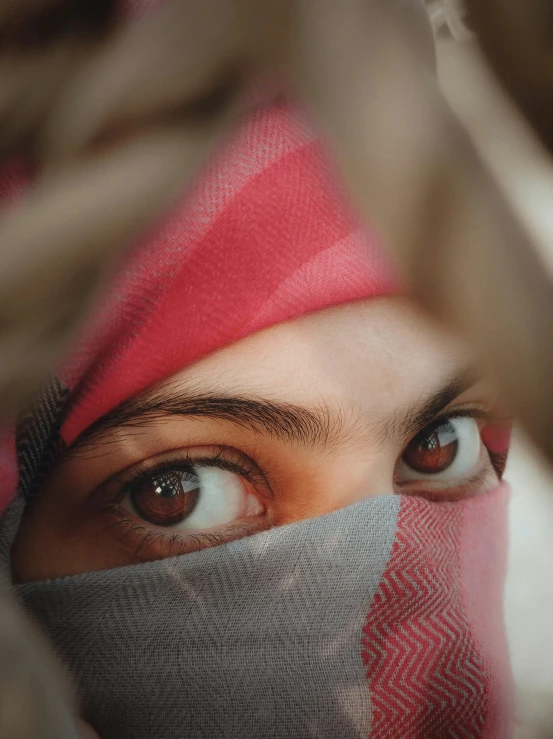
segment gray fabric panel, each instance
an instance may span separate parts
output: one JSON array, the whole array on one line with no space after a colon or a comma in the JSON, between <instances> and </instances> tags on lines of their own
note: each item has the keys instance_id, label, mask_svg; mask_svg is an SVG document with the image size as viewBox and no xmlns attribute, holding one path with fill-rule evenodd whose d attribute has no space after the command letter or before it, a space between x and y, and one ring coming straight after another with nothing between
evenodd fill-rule
<instances>
[{"instance_id":1,"label":"gray fabric panel","mask_svg":"<svg viewBox=\"0 0 553 739\"><path fill-rule=\"evenodd\" d=\"M268 739L367 739L370 729L370 697L361 657L362 628L390 555L400 501L399 496L381 496L319 518L279 528L223 546L162 561L16 587L26 607L45 628L70 669L81 692L84 717L94 725L103 739L216 739L220 737Z\"/></svg>"},{"instance_id":2,"label":"gray fabric panel","mask_svg":"<svg viewBox=\"0 0 553 739\"><path fill-rule=\"evenodd\" d=\"M56 377L52 377L18 420L16 438L17 457L19 470L19 483L18 494L28 500L38 490L50 471L55 461L61 426L69 397L69 389Z\"/></svg>"},{"instance_id":3,"label":"gray fabric panel","mask_svg":"<svg viewBox=\"0 0 553 739\"><path fill-rule=\"evenodd\" d=\"M24 498L18 496L9 504L4 513L0 519L0 571L1 575L6 577L8 583L11 579L11 564L10 551L20 525L26 503Z\"/></svg>"}]
</instances>

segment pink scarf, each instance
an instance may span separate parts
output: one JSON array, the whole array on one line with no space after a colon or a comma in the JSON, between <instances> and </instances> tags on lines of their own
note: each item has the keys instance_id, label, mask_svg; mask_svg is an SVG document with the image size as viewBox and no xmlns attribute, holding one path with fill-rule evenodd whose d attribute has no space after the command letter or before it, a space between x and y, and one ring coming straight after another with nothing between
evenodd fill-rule
<instances>
[{"instance_id":1,"label":"pink scarf","mask_svg":"<svg viewBox=\"0 0 553 739\"><path fill-rule=\"evenodd\" d=\"M266 327L328 306L397 292L397 282L382 252L355 220L338 189L321 144L306 120L281 101L247 119L201 176L183 205L175 210L154 236L135 248L121 268L78 346L62 363L47 397L19 436L20 495L25 496L47 470L52 448L70 445L84 430L123 401L219 348ZM386 513L391 523L390 544L361 621L352 630L352 654L357 653L358 691L366 690L367 710L361 710L354 733L328 719L328 728L306 733L301 710L286 736L323 736L418 737L485 737L503 739L511 735L511 682L502 619L502 586L505 564L506 492L504 484L490 494L454 503L436 503L397 496ZM119 571L132 577L135 568L22 586L22 597L53 639L77 680L87 716L105 738L137 735L114 717L125 715L125 694L91 684L81 668L101 644L88 645L86 658L77 638L87 618L87 633L95 629L87 590L121 593ZM202 570L201 584L206 582L205 563L213 561L209 573L225 554L224 546L216 555L205 552L179 557L165 567L184 567L178 574L194 580L195 566ZM14 447L5 443L0 461L5 471L4 497L13 497ZM229 552L277 540L269 531L230 545ZM272 735L262 719L247 731L263 736ZM158 565L136 565L137 577L143 578ZM79 594L74 603L64 595L66 587ZM108 661L101 683L105 686L111 668ZM172 723L165 736L180 735ZM505 449L509 440L500 438L495 445ZM338 515L336 525L350 526ZM324 696L324 679L317 690ZM194 712L195 698L186 709Z\"/></svg>"}]
</instances>

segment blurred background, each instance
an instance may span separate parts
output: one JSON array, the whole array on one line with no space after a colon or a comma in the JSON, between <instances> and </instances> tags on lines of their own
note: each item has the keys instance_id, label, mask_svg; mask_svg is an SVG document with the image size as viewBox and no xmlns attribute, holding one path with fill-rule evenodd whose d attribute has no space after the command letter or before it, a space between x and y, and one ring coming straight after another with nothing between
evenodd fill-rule
<instances>
[{"instance_id":1,"label":"blurred background","mask_svg":"<svg viewBox=\"0 0 553 739\"><path fill-rule=\"evenodd\" d=\"M520 732L516 739L544 739L553 736L553 498L553 478L549 470L521 433L517 432L506 474L514 489L510 509L510 547L505 599L507 633L510 646L513 669L518 692Z\"/></svg>"},{"instance_id":2,"label":"blurred background","mask_svg":"<svg viewBox=\"0 0 553 739\"><path fill-rule=\"evenodd\" d=\"M516 428L506 476L513 490L510 512L510 543L505 600L506 625L518 698L519 727L516 739L549 739L553 734L553 473L522 431ZM491 167L499 183L519 215L532 232L545 264L552 265L553 256L553 169L545 156L529 138L517 115L495 85L472 41L461 30L456 37L438 41L438 58L441 83L451 105L470 131L477 143L481 155Z\"/></svg>"},{"instance_id":3,"label":"blurred background","mask_svg":"<svg viewBox=\"0 0 553 739\"><path fill-rule=\"evenodd\" d=\"M513 488L510 516L510 546L505 603L507 629L519 703L519 723L517 739L553 739L553 474L521 432L517 429L506 476ZM531 137L514 108L501 93L477 50L474 42L455 12L456 0L423 0L433 15L436 28L448 30L438 34L437 49L439 75L442 87L451 106L474 140L481 158L486 163L516 214L530 232L545 269L553 273L553 168L545 153ZM152 201L152 214L160 206L153 196L159 189L161 204L175 181L181 187L182 170L196 167L196 151L209 144L179 131L182 140L171 130L171 138L164 136L170 145L155 152L160 162L159 171L171 170L170 185L161 177L152 186L152 192L131 192L127 202L121 197L121 211L130 203L134 213L135 199L142 197L140 210ZM107 261L106 253L113 248L106 234L116 242L125 238L117 231L103 231L98 224L97 259ZM190 105L189 116L193 125L199 113L213 110L224 96L217 93L204 99L209 105ZM156 114L168 101L157 98L157 77L153 73L151 87L145 97ZM152 112L147 106L134 108L132 94L127 102L130 122L142 115L148 120ZM106 121L112 113L116 124L128 113L123 104L121 113L114 103L115 114L107 105ZM37 290L22 290L15 280L18 295L29 301ZM60 131L59 138L66 144L62 117L54 120ZM122 177L128 175L128 163L123 159L120 168ZM169 100L181 90L176 86L166 93ZM7 302L13 301L12 293L4 287ZM78 154L80 144L77 136L73 145ZM123 187L113 188L117 195L125 192ZM144 168L152 166L147 160L138 164ZM168 68L177 68L169 55ZM102 122L93 121L102 135ZM181 159L175 158L174 149L182 152ZM84 125L83 141L90 134ZM80 118L73 123L78 134ZM71 294L66 303L77 302ZM143 82L140 78L139 91L143 94ZM74 243L68 238L68 248L74 248ZM160 63L159 74L167 72ZM57 264L63 264L62 256L57 257ZM106 243L103 253L98 245ZM57 232L52 243L58 243ZM65 63L60 55L60 68Z\"/></svg>"}]
</instances>

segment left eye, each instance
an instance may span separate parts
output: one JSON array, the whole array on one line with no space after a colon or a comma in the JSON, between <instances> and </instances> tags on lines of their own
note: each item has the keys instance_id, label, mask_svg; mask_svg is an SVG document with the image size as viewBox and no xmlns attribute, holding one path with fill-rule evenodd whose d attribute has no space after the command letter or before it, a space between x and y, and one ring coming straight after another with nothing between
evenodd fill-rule
<instances>
[{"instance_id":1,"label":"left eye","mask_svg":"<svg viewBox=\"0 0 553 739\"><path fill-rule=\"evenodd\" d=\"M404 451L396 474L401 481L428 479L448 481L470 478L477 470L481 457L482 444L478 424L474 418L466 417L452 417L437 422L427 427L413 438Z\"/></svg>"},{"instance_id":2,"label":"left eye","mask_svg":"<svg viewBox=\"0 0 553 739\"><path fill-rule=\"evenodd\" d=\"M187 531L200 531L231 523L250 515L257 515L264 509L257 497L249 491L247 483L236 473L213 466L191 465L184 467L176 466L172 468L143 475L130 485L121 505L142 519L157 526L172 527Z\"/></svg>"}]
</instances>

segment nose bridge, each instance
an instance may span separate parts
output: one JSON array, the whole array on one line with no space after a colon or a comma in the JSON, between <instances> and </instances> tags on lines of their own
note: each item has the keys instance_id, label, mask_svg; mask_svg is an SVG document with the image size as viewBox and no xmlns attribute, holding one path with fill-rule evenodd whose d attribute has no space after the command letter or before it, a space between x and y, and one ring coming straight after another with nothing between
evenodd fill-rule
<instances>
[{"instance_id":1,"label":"nose bridge","mask_svg":"<svg viewBox=\"0 0 553 739\"><path fill-rule=\"evenodd\" d=\"M330 456L321 459L312 467L306 468L305 483L282 509L283 520L291 522L315 517L336 511L363 500L381 495L393 493L393 476L395 461L389 454L382 450L372 450L360 449L353 446L335 452Z\"/></svg>"}]
</instances>

